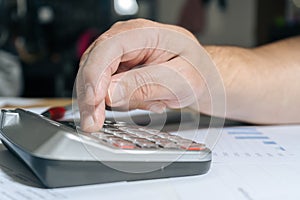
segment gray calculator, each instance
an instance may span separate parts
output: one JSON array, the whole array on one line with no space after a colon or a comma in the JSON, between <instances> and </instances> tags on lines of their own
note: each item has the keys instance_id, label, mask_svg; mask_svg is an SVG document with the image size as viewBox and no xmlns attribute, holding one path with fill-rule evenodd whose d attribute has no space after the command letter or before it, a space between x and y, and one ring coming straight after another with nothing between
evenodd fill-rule
<instances>
[{"instance_id":1,"label":"gray calculator","mask_svg":"<svg viewBox=\"0 0 300 200\"><path fill-rule=\"evenodd\" d=\"M132 125L116 121L105 121L102 129L97 132L89 133L84 132L77 127L71 122L66 123L51 120L44 116L21 109L13 110L1 110L0 121L0 138L5 146L25 163L39 179L45 187L51 188L101 183L107 183L121 181L129 181L197 175L205 174L209 170L211 162L211 151L204 144L162 131L151 129L147 127Z\"/></svg>"}]
</instances>

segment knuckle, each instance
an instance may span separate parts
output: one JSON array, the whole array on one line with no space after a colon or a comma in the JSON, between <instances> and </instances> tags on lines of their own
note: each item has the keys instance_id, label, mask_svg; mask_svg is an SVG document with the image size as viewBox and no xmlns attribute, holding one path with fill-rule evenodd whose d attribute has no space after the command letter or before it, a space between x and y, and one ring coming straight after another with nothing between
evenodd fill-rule
<instances>
[{"instance_id":1,"label":"knuckle","mask_svg":"<svg viewBox=\"0 0 300 200\"><path fill-rule=\"evenodd\" d=\"M110 28L113 29L120 30L124 30L138 28L146 26L154 25L155 23L156 22L147 19L141 18L135 18L137 19L132 19L125 21L119 21L113 24L114 25Z\"/></svg>"},{"instance_id":2,"label":"knuckle","mask_svg":"<svg viewBox=\"0 0 300 200\"><path fill-rule=\"evenodd\" d=\"M111 35L109 31L106 32L102 34L94 41L93 46L97 46L104 41L113 37L112 33Z\"/></svg>"},{"instance_id":3,"label":"knuckle","mask_svg":"<svg viewBox=\"0 0 300 200\"><path fill-rule=\"evenodd\" d=\"M135 24L141 24L152 23L152 21L147 19L141 18L135 18L137 19L132 19L127 21L127 22Z\"/></svg>"},{"instance_id":4,"label":"knuckle","mask_svg":"<svg viewBox=\"0 0 300 200\"><path fill-rule=\"evenodd\" d=\"M110 39L119 33L123 32L124 31L139 28L149 26L153 26L156 22L146 19L140 18L136 18L138 19L133 19L125 21L119 21L113 24L110 29L103 33L94 41L93 46L97 46L102 42L108 39Z\"/></svg>"},{"instance_id":5,"label":"knuckle","mask_svg":"<svg viewBox=\"0 0 300 200\"><path fill-rule=\"evenodd\" d=\"M121 26L126 22L123 21L119 21L115 22L111 27L111 30L113 28L117 28Z\"/></svg>"},{"instance_id":6,"label":"knuckle","mask_svg":"<svg viewBox=\"0 0 300 200\"><path fill-rule=\"evenodd\" d=\"M134 80L136 87L135 89L134 87L134 91L137 92L138 98L143 101L144 101L151 98L153 92L152 89L151 85L153 84L152 77L149 73L142 72L144 73L137 72L136 74L135 72Z\"/></svg>"}]
</instances>

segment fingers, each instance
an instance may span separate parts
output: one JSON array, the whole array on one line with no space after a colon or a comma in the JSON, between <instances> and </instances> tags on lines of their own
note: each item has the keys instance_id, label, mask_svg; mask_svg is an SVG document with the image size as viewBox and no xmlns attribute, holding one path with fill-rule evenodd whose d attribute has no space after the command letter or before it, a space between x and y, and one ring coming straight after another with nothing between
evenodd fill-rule
<instances>
[{"instance_id":1,"label":"fingers","mask_svg":"<svg viewBox=\"0 0 300 200\"><path fill-rule=\"evenodd\" d=\"M178 65L184 64L182 60L177 59L158 65L153 65L121 73L113 76L108 91L108 95L106 98L106 104L112 107L116 107L123 110L135 109L136 108L150 110L156 112L162 112L166 107L173 108L180 108L185 107L193 103L199 95L195 89L195 85L200 86L200 83L193 83L192 81L195 77L187 77L190 72L181 72L177 70L181 68ZM186 65L186 71L190 71L194 75L192 67ZM199 76L195 78L200 82Z\"/></svg>"},{"instance_id":2,"label":"fingers","mask_svg":"<svg viewBox=\"0 0 300 200\"><path fill-rule=\"evenodd\" d=\"M92 132L98 130L100 130L105 119L105 115L103 111L105 110L105 101L102 101L101 103L95 106L85 106L87 105L81 106L80 118L81 120L81 128L86 131L88 132Z\"/></svg>"},{"instance_id":3,"label":"fingers","mask_svg":"<svg viewBox=\"0 0 300 200\"><path fill-rule=\"evenodd\" d=\"M96 96L95 102L99 104L106 94L107 86L106 84L109 82L110 75L116 72L121 63L125 63L125 69L121 69L120 71L125 71L130 69L138 64L149 63L159 63L167 61L183 52L187 42L191 40L189 35L181 33L182 29L167 25L163 26L160 24L146 20L137 20L130 22L116 23L112 28L98 38L88 49L83 56L80 62L80 66L83 78L80 80L84 83L80 84L90 85L97 94ZM101 86L101 91L98 87Z\"/></svg>"},{"instance_id":4,"label":"fingers","mask_svg":"<svg viewBox=\"0 0 300 200\"><path fill-rule=\"evenodd\" d=\"M92 44L83 56L80 62L80 69L79 69L76 81L77 96L79 109L81 113L81 125L84 131L96 131L98 127L102 127L104 116L104 99L106 95L112 74L116 72L121 62L126 63L126 68L134 67L138 63L142 62L147 56L148 49L143 50L146 45L145 41L150 39L141 37L138 33L131 33L129 38L124 35L111 39L116 33L114 33L116 29L110 30L111 37L107 38L105 35L101 37ZM131 41L135 38L139 38L139 40L135 40L135 45L131 45ZM125 52L131 52L126 55ZM128 69L124 69L125 72Z\"/></svg>"},{"instance_id":5,"label":"fingers","mask_svg":"<svg viewBox=\"0 0 300 200\"><path fill-rule=\"evenodd\" d=\"M140 63L157 62L168 60L173 56L171 53L167 53L161 54L152 52L156 49L156 45L158 42L158 35L149 29L143 31L129 30L124 32L124 27L119 30L115 27L102 36L92 44L83 56L80 62L80 68L78 72L76 84L77 86L77 97L78 99L80 112L88 110L87 114L81 114L82 120L81 126L86 130L89 129L86 124L87 118L97 120L98 118L102 119L104 115L104 109L101 110L98 105L104 101L111 79L111 75L115 73L118 70L119 66L123 66L122 72L128 70ZM99 108L99 112L94 112ZM101 122L95 121L96 124ZM100 115L100 117L95 115Z\"/></svg>"},{"instance_id":6,"label":"fingers","mask_svg":"<svg viewBox=\"0 0 300 200\"><path fill-rule=\"evenodd\" d=\"M164 70L159 65L173 60L180 55L187 57L192 54L196 55L195 50L199 45L190 33L181 28L168 25L164 25L146 20L136 20L121 23L117 23L109 30L98 38L88 49L83 56L80 62L80 67L76 81L77 96L79 107L81 114L81 125L84 130L95 131L103 125L105 100L113 106L119 106L125 108L132 108L136 107L155 110L159 111L167 106L170 107L182 107L190 102L189 98L186 96L189 90L181 91L188 86L174 88L180 81L188 83L185 79L179 76L180 73L176 72L173 76L177 76L180 80L170 79L170 73L166 72L162 73L156 70ZM129 73L128 71L142 64L152 64L153 68L147 67L149 71L140 71L140 69L133 69L134 73ZM123 84L117 84L117 78L127 73L126 78L120 82ZM197 62L199 59L194 55L193 61ZM113 96L112 98L106 98L107 93ZM120 73L120 76L111 77L116 73ZM124 95L127 103L121 100ZM132 84L129 80L135 80ZM119 91L114 94L113 90ZM153 66L157 65L158 69ZM121 91L125 91L123 95Z\"/></svg>"}]
</instances>

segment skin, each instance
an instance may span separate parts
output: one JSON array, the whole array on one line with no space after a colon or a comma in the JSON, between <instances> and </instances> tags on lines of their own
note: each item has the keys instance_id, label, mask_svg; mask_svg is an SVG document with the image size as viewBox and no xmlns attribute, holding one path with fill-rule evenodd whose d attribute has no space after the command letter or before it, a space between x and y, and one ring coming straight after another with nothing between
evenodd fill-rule
<instances>
[{"instance_id":1,"label":"skin","mask_svg":"<svg viewBox=\"0 0 300 200\"><path fill-rule=\"evenodd\" d=\"M300 83L299 79L300 71L300 37L295 37L255 48L248 49L230 46L202 46L192 34L183 28L142 19L137 19L124 22L118 22L96 40L86 51L82 57L76 83L77 96L81 119L81 126L83 130L90 132L99 130L102 126L105 116L105 105L124 110L139 108L161 113L165 108L178 108L189 107L199 112L259 124L300 123ZM210 99L214 94L220 95L223 91L226 98L223 102L227 113L220 112Z\"/></svg>"},{"instance_id":2,"label":"skin","mask_svg":"<svg viewBox=\"0 0 300 200\"><path fill-rule=\"evenodd\" d=\"M300 71L300 58L298 55L300 51L300 37L298 36L251 49L247 49L235 47L226 47L208 46L206 49L220 70L224 81L227 97L227 117L238 120L259 124L287 124L300 122L300 83L299 79Z\"/></svg>"}]
</instances>

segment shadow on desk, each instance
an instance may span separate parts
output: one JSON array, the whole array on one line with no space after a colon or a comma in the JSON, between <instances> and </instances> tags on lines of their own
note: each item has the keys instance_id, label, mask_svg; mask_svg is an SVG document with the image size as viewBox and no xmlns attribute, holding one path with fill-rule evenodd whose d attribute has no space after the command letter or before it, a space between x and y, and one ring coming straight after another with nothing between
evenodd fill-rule
<instances>
[{"instance_id":1,"label":"shadow on desk","mask_svg":"<svg viewBox=\"0 0 300 200\"><path fill-rule=\"evenodd\" d=\"M139 110L133 110L128 112L110 111L106 111L106 120L113 121L120 121L125 122L130 125L133 124L133 125L146 126L150 128L166 131L173 132L177 131L198 129L209 128L218 128L236 126L240 126L251 125L237 121L213 117L196 112L189 109L168 109L162 113L155 113L147 111Z\"/></svg>"},{"instance_id":2,"label":"shadow on desk","mask_svg":"<svg viewBox=\"0 0 300 200\"><path fill-rule=\"evenodd\" d=\"M44 188L40 182L31 171L27 168L25 164L5 148L3 144L0 144L0 170L2 171L3 175L1 174L0 176L5 176L4 179L12 179L13 182L15 182L19 183L23 185L39 188Z\"/></svg>"},{"instance_id":3,"label":"shadow on desk","mask_svg":"<svg viewBox=\"0 0 300 200\"><path fill-rule=\"evenodd\" d=\"M189 121L187 120L181 123L175 122L174 123L172 122L166 123L166 124L163 128L164 131L172 132L180 130L189 130L197 128L198 129L217 128L228 127L241 126L245 126L254 125L252 124L247 123L231 120L225 119L225 120L221 118L213 117L207 115L203 115L201 114L200 120ZM178 119L179 121L181 120L179 119Z\"/></svg>"}]
</instances>

